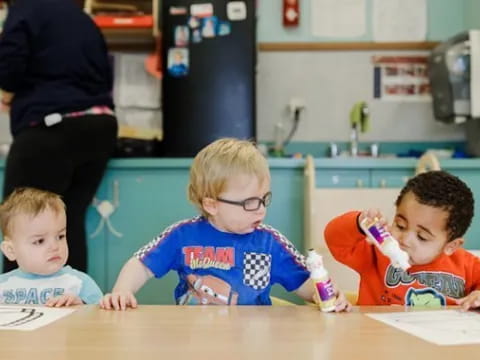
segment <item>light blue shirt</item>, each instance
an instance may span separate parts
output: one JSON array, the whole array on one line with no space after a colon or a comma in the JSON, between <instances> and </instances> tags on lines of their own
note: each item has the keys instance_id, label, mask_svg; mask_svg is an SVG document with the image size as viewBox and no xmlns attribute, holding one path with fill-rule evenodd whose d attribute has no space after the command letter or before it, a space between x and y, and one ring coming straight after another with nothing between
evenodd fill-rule
<instances>
[{"instance_id":1,"label":"light blue shirt","mask_svg":"<svg viewBox=\"0 0 480 360\"><path fill-rule=\"evenodd\" d=\"M56 273L49 275L42 275L27 273L19 269L14 270L4 274L0 274L0 304L17 304L22 305L37 304L41 305L46 303L49 298L60 296L64 294L70 294L78 296L86 304L97 304L103 295L101 290L92 278L84 273L74 269L69 266L65 266Z\"/></svg>"}]
</instances>

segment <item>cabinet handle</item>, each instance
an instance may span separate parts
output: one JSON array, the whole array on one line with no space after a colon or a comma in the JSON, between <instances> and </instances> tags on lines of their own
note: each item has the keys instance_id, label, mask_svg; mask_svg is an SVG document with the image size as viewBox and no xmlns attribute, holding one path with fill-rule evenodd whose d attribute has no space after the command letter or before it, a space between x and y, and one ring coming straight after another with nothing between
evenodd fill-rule
<instances>
[{"instance_id":1,"label":"cabinet handle","mask_svg":"<svg viewBox=\"0 0 480 360\"><path fill-rule=\"evenodd\" d=\"M120 189L118 180L114 180L112 188L112 201L104 200L100 201L95 197L92 204L96 209L101 216L100 221L96 229L93 233L89 235L91 239L92 238L97 236L103 230L104 226L114 235L122 238L123 234L117 231L113 226L110 221L110 216L115 212L119 205L119 193Z\"/></svg>"},{"instance_id":2,"label":"cabinet handle","mask_svg":"<svg viewBox=\"0 0 480 360\"><path fill-rule=\"evenodd\" d=\"M385 179L381 179L380 182L380 184L379 184L381 188L386 188L387 186L387 180Z\"/></svg>"},{"instance_id":3,"label":"cabinet handle","mask_svg":"<svg viewBox=\"0 0 480 360\"><path fill-rule=\"evenodd\" d=\"M361 179L357 179L356 181L356 185L358 188L362 188L364 185L363 180Z\"/></svg>"}]
</instances>

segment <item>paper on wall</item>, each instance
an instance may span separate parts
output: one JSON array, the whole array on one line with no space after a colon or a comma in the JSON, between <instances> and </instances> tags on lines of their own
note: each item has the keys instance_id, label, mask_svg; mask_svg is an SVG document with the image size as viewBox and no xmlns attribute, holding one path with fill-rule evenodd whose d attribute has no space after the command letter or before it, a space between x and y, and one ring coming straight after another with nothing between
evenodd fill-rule
<instances>
[{"instance_id":1,"label":"paper on wall","mask_svg":"<svg viewBox=\"0 0 480 360\"><path fill-rule=\"evenodd\" d=\"M372 17L373 27L373 39L377 42L404 42L425 41L427 30L427 5L426 0L374 0L373 5Z\"/></svg>"},{"instance_id":2,"label":"paper on wall","mask_svg":"<svg viewBox=\"0 0 480 360\"><path fill-rule=\"evenodd\" d=\"M0 305L0 330L15 330L28 331L36 329L49 324L61 318L70 314L75 311L74 309L41 307L32 307L15 305Z\"/></svg>"},{"instance_id":3,"label":"paper on wall","mask_svg":"<svg viewBox=\"0 0 480 360\"><path fill-rule=\"evenodd\" d=\"M353 38L363 36L366 31L366 9L365 0L312 0L311 5L312 34L315 36L340 38L338 37Z\"/></svg>"},{"instance_id":4,"label":"paper on wall","mask_svg":"<svg viewBox=\"0 0 480 360\"><path fill-rule=\"evenodd\" d=\"M401 54L393 55L377 55L372 57L373 67L373 88L374 98L386 101L419 101L424 102L431 101L430 86L427 71L427 67L428 59L427 55L409 55Z\"/></svg>"},{"instance_id":5,"label":"paper on wall","mask_svg":"<svg viewBox=\"0 0 480 360\"><path fill-rule=\"evenodd\" d=\"M146 109L159 109L161 105L160 101L161 97L161 84L160 80L152 76L146 71L144 63L147 55L141 54L116 53L114 59L114 99L116 106L123 107L132 107Z\"/></svg>"},{"instance_id":6,"label":"paper on wall","mask_svg":"<svg viewBox=\"0 0 480 360\"><path fill-rule=\"evenodd\" d=\"M458 310L434 310L430 311L417 311L386 313L371 313L365 314L371 318L377 320L430 342L441 345L480 344L480 314L477 312L462 312Z\"/></svg>"}]
</instances>

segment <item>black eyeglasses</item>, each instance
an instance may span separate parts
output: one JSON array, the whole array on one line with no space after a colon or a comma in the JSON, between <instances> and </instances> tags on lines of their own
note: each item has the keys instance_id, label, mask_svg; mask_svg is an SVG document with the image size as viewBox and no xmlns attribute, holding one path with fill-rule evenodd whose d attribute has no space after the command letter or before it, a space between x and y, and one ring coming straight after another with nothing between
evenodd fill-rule
<instances>
[{"instance_id":1,"label":"black eyeglasses","mask_svg":"<svg viewBox=\"0 0 480 360\"><path fill-rule=\"evenodd\" d=\"M273 193L269 192L262 197L263 198L255 197L248 198L242 201L237 201L229 200L221 198L217 198L218 201L229 204L240 206L242 206L245 211L257 211L263 203L264 207L268 207L270 205L272 198L272 194Z\"/></svg>"}]
</instances>

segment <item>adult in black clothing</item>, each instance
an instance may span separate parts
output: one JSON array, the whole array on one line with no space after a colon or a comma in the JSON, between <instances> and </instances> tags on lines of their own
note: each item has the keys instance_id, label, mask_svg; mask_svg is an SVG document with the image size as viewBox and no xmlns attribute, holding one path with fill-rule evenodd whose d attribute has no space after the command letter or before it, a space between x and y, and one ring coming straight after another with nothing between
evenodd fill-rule
<instances>
[{"instance_id":1,"label":"adult in black clothing","mask_svg":"<svg viewBox=\"0 0 480 360\"><path fill-rule=\"evenodd\" d=\"M70 249L69 264L79 271L87 271L87 250L85 228L86 211L102 178L107 162L115 147L117 132L117 122L113 112L112 89L112 71L104 38L92 20L83 11L74 0L10 0L9 12L0 39L0 87L4 92L2 103L10 109L10 125L13 141L6 163L3 197L9 195L16 187L29 186L51 191L62 195L67 207L67 237ZM15 264L4 260L4 271L16 268Z\"/></svg>"}]
</instances>

